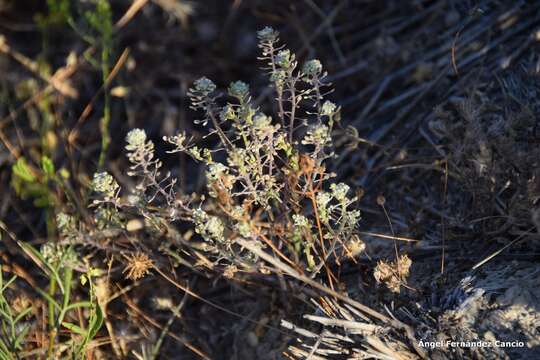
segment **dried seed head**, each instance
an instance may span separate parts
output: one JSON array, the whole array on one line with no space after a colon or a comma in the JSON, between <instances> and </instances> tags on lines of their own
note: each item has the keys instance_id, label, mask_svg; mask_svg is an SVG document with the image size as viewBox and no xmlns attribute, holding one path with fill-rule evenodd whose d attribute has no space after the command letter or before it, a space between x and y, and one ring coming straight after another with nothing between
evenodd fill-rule
<instances>
[{"instance_id":1,"label":"dried seed head","mask_svg":"<svg viewBox=\"0 0 540 360\"><path fill-rule=\"evenodd\" d=\"M126 257L128 263L123 271L123 273L127 272L127 278L133 280L137 280L143 277L148 273L150 268L153 266L153 262L146 254L141 252L138 252L131 257Z\"/></svg>"},{"instance_id":2,"label":"dried seed head","mask_svg":"<svg viewBox=\"0 0 540 360\"><path fill-rule=\"evenodd\" d=\"M410 268L412 264L412 260L409 258L407 254L399 256L399 263L398 261L397 266L398 274L402 277L400 278L404 279L408 276L410 272Z\"/></svg>"},{"instance_id":3,"label":"dried seed head","mask_svg":"<svg viewBox=\"0 0 540 360\"><path fill-rule=\"evenodd\" d=\"M346 246L349 253L348 255L354 257L358 255L364 251L366 247L365 243L356 235L353 235L347 243Z\"/></svg>"},{"instance_id":4,"label":"dried seed head","mask_svg":"<svg viewBox=\"0 0 540 360\"><path fill-rule=\"evenodd\" d=\"M20 294L14 298L11 304L11 306L15 315L17 315L32 306L32 301L24 294Z\"/></svg>"},{"instance_id":5,"label":"dried seed head","mask_svg":"<svg viewBox=\"0 0 540 360\"><path fill-rule=\"evenodd\" d=\"M377 265L374 270L373 276L378 283L383 283L393 292L399 293L400 289L400 282L396 275L395 277L394 271L391 264L387 263L383 261L379 261Z\"/></svg>"},{"instance_id":6,"label":"dried seed head","mask_svg":"<svg viewBox=\"0 0 540 360\"><path fill-rule=\"evenodd\" d=\"M392 274L391 266L387 263L382 260L377 263L377 264L374 270L374 274L373 274L376 281L380 283L381 282L390 277Z\"/></svg>"},{"instance_id":7,"label":"dried seed head","mask_svg":"<svg viewBox=\"0 0 540 360\"><path fill-rule=\"evenodd\" d=\"M380 260L373 272L374 277L378 283L384 283L392 292L399 293L401 285L404 284L410 272L410 267L412 263L411 259L406 254L400 256L399 259L393 262L389 263Z\"/></svg>"},{"instance_id":8,"label":"dried seed head","mask_svg":"<svg viewBox=\"0 0 540 360\"><path fill-rule=\"evenodd\" d=\"M226 278L231 279L233 279L235 275L238 271L238 268L234 265L228 265L225 269L223 274Z\"/></svg>"}]
</instances>

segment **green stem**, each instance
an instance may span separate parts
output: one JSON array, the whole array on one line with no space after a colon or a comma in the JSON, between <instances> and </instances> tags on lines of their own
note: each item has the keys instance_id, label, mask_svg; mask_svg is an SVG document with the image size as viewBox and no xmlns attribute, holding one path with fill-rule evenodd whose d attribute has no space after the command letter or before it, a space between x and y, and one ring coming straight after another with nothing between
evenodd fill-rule
<instances>
[{"instance_id":1,"label":"green stem","mask_svg":"<svg viewBox=\"0 0 540 360\"><path fill-rule=\"evenodd\" d=\"M110 123L110 98L109 93L107 87L104 90L104 111L103 116L100 122L101 142L101 150L99 158L98 166L101 170L104 165L107 153L108 148L111 140L110 135L109 129ZM109 47L106 41L105 41L103 46L101 63L102 73L102 80L105 85L110 72L109 65Z\"/></svg>"},{"instance_id":2,"label":"green stem","mask_svg":"<svg viewBox=\"0 0 540 360\"><path fill-rule=\"evenodd\" d=\"M52 358L54 347L56 335L55 318L55 312L54 305L51 301L48 304L48 311L49 333L49 344L47 356L48 360ZM55 279L51 276L49 286L49 296L53 299L56 292L56 283Z\"/></svg>"}]
</instances>

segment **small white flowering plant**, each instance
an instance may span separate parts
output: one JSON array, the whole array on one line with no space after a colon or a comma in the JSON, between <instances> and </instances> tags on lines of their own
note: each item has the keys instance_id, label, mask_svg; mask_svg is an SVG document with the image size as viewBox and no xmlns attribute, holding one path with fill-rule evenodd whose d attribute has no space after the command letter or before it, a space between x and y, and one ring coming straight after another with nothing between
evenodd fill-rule
<instances>
[{"instance_id":1,"label":"small white flowering plant","mask_svg":"<svg viewBox=\"0 0 540 360\"><path fill-rule=\"evenodd\" d=\"M332 182L333 174L326 171L325 162L333 157L332 132L340 118L340 108L325 97L331 92L322 64L317 60L308 60L300 67L294 53L279 44L279 33L268 27L258 32L259 45L271 85L275 92L276 114L263 113L253 102L249 86L241 81L230 83L225 97L217 92L217 86L205 77L195 81L188 93L193 109L203 115L195 122L209 128L209 136L214 136L219 144L213 148L199 148L185 132L163 139L170 145L168 153L184 153L205 166L207 196L189 197L177 192L175 179L161 171L162 163L155 157L154 144L148 138L144 130L134 129L127 134L125 148L131 165L127 175L137 178L137 185L127 196L120 197L121 188L110 174L96 173L91 186L98 196L94 202L97 212L104 213L114 227L122 223L125 214L137 213L162 234L181 228L180 224L190 223L204 244L205 256L216 264L223 260L227 266L254 266L257 257L239 245L239 239L250 240L301 272L310 272L314 278L324 268L330 283L335 279L329 265L353 253L348 248L352 243L358 249L357 225L361 217L348 184Z\"/></svg>"}]
</instances>

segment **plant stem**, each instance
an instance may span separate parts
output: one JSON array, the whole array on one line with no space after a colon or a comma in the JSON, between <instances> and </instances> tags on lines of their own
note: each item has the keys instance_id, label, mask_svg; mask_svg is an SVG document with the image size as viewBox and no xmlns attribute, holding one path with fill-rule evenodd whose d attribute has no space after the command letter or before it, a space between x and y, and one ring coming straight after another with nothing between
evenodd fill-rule
<instances>
[{"instance_id":1,"label":"plant stem","mask_svg":"<svg viewBox=\"0 0 540 360\"><path fill-rule=\"evenodd\" d=\"M47 355L47 358L52 358L54 347L56 335L55 316L54 304L50 301L48 304L48 311L49 333L49 343ZM49 288L49 294L52 299L56 292L56 282L54 277L50 277Z\"/></svg>"}]
</instances>

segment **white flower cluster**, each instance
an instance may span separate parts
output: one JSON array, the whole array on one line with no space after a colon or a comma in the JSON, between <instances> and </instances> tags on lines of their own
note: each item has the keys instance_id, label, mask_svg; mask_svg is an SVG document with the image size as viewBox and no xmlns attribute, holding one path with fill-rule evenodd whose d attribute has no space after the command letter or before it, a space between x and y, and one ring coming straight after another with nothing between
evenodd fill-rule
<instances>
[{"instance_id":1,"label":"white flower cluster","mask_svg":"<svg viewBox=\"0 0 540 360\"><path fill-rule=\"evenodd\" d=\"M279 32L268 26L257 32L257 37L258 35L259 40L266 42L272 42L277 41L279 33Z\"/></svg>"},{"instance_id":2,"label":"white flower cluster","mask_svg":"<svg viewBox=\"0 0 540 360\"><path fill-rule=\"evenodd\" d=\"M319 148L323 148L331 144L331 140L332 141L329 128L325 125L321 124L320 125L316 125L310 128L307 132L303 140L302 139L302 144L307 145L313 145Z\"/></svg>"},{"instance_id":3,"label":"white flower cluster","mask_svg":"<svg viewBox=\"0 0 540 360\"><path fill-rule=\"evenodd\" d=\"M77 233L77 223L74 217L63 212L59 212L56 217L56 223L61 237L66 238L71 238L76 237Z\"/></svg>"},{"instance_id":4,"label":"white flower cluster","mask_svg":"<svg viewBox=\"0 0 540 360\"><path fill-rule=\"evenodd\" d=\"M245 83L241 81L238 81L231 83L228 89L228 91L229 95L239 99L241 101L246 99L249 95L249 86Z\"/></svg>"},{"instance_id":5,"label":"white flower cluster","mask_svg":"<svg viewBox=\"0 0 540 360\"><path fill-rule=\"evenodd\" d=\"M341 203L346 201L347 199L347 193L349 192L350 188L349 186L344 183L340 183L336 184L331 184L330 188L332 192L332 196L339 202Z\"/></svg>"},{"instance_id":6,"label":"white flower cluster","mask_svg":"<svg viewBox=\"0 0 540 360\"><path fill-rule=\"evenodd\" d=\"M294 226L297 228L309 228L310 226L309 221L306 217L302 215L294 214L292 217Z\"/></svg>"},{"instance_id":7,"label":"white flower cluster","mask_svg":"<svg viewBox=\"0 0 540 360\"><path fill-rule=\"evenodd\" d=\"M204 95L208 95L214 91L215 91L216 87L216 86L213 81L205 77L202 77L194 82L194 89Z\"/></svg>"},{"instance_id":8,"label":"white flower cluster","mask_svg":"<svg viewBox=\"0 0 540 360\"><path fill-rule=\"evenodd\" d=\"M154 145L151 141L147 140L147 136L145 131L141 129L132 129L126 136L126 140L127 144L125 147L128 152L127 156L129 160L133 163L132 169L139 166L143 167L147 167L150 163L153 158Z\"/></svg>"},{"instance_id":9,"label":"white flower cluster","mask_svg":"<svg viewBox=\"0 0 540 360\"><path fill-rule=\"evenodd\" d=\"M318 210L318 213L320 217L323 222L328 222L329 218L328 203L332 200L332 196L328 193L323 191L324 192L319 192L316 197L316 202Z\"/></svg>"},{"instance_id":10,"label":"white flower cluster","mask_svg":"<svg viewBox=\"0 0 540 360\"><path fill-rule=\"evenodd\" d=\"M141 129L133 129L127 134L126 139L127 144L125 148L129 151L135 151L140 148L145 146L146 140L147 140L147 136L145 131Z\"/></svg>"},{"instance_id":11,"label":"white flower cluster","mask_svg":"<svg viewBox=\"0 0 540 360\"><path fill-rule=\"evenodd\" d=\"M316 197L317 208L319 216L323 222L328 222L335 211L339 210L338 223L342 224L344 229L353 230L360 218L360 210L351 210L347 207L358 199L355 197L351 199L347 197L350 187L343 183L331 184L330 187L331 192L319 192ZM339 203L336 205L330 205L333 199Z\"/></svg>"},{"instance_id":12,"label":"white flower cluster","mask_svg":"<svg viewBox=\"0 0 540 360\"><path fill-rule=\"evenodd\" d=\"M309 76L317 76L321 74L322 70L322 65L320 61L316 59L314 59L306 62L303 67L302 70L303 73Z\"/></svg>"},{"instance_id":13,"label":"white flower cluster","mask_svg":"<svg viewBox=\"0 0 540 360\"><path fill-rule=\"evenodd\" d=\"M218 194L216 190L221 189L221 190L230 191L234 183L234 177L228 173L229 169L228 167L220 163L213 163L208 166L206 173L207 186L210 196L217 198Z\"/></svg>"},{"instance_id":14,"label":"white flower cluster","mask_svg":"<svg viewBox=\"0 0 540 360\"><path fill-rule=\"evenodd\" d=\"M98 172L100 173L95 173L92 181L91 188L95 191L103 195L106 199L110 199L116 196L119 189L119 186L115 179L109 174L105 172Z\"/></svg>"},{"instance_id":15,"label":"white flower cluster","mask_svg":"<svg viewBox=\"0 0 540 360\"><path fill-rule=\"evenodd\" d=\"M73 217L63 212L61 212L57 214L56 219L57 227L61 230L70 228L74 221Z\"/></svg>"},{"instance_id":16,"label":"white flower cluster","mask_svg":"<svg viewBox=\"0 0 540 360\"><path fill-rule=\"evenodd\" d=\"M275 60L277 65L285 69L290 68L294 59L294 55L292 54L291 53L289 49L285 49L279 51L276 56L276 60Z\"/></svg>"},{"instance_id":17,"label":"white flower cluster","mask_svg":"<svg viewBox=\"0 0 540 360\"><path fill-rule=\"evenodd\" d=\"M202 236L204 240L210 241L214 241L219 242L224 240L223 236L225 227L222 221L217 217L208 215L204 210L200 209L193 210L193 220L195 224L195 231Z\"/></svg>"},{"instance_id":18,"label":"white flower cluster","mask_svg":"<svg viewBox=\"0 0 540 360\"><path fill-rule=\"evenodd\" d=\"M324 102L321 109L321 114L327 116L331 116L335 113L337 106L332 102L328 100Z\"/></svg>"}]
</instances>

